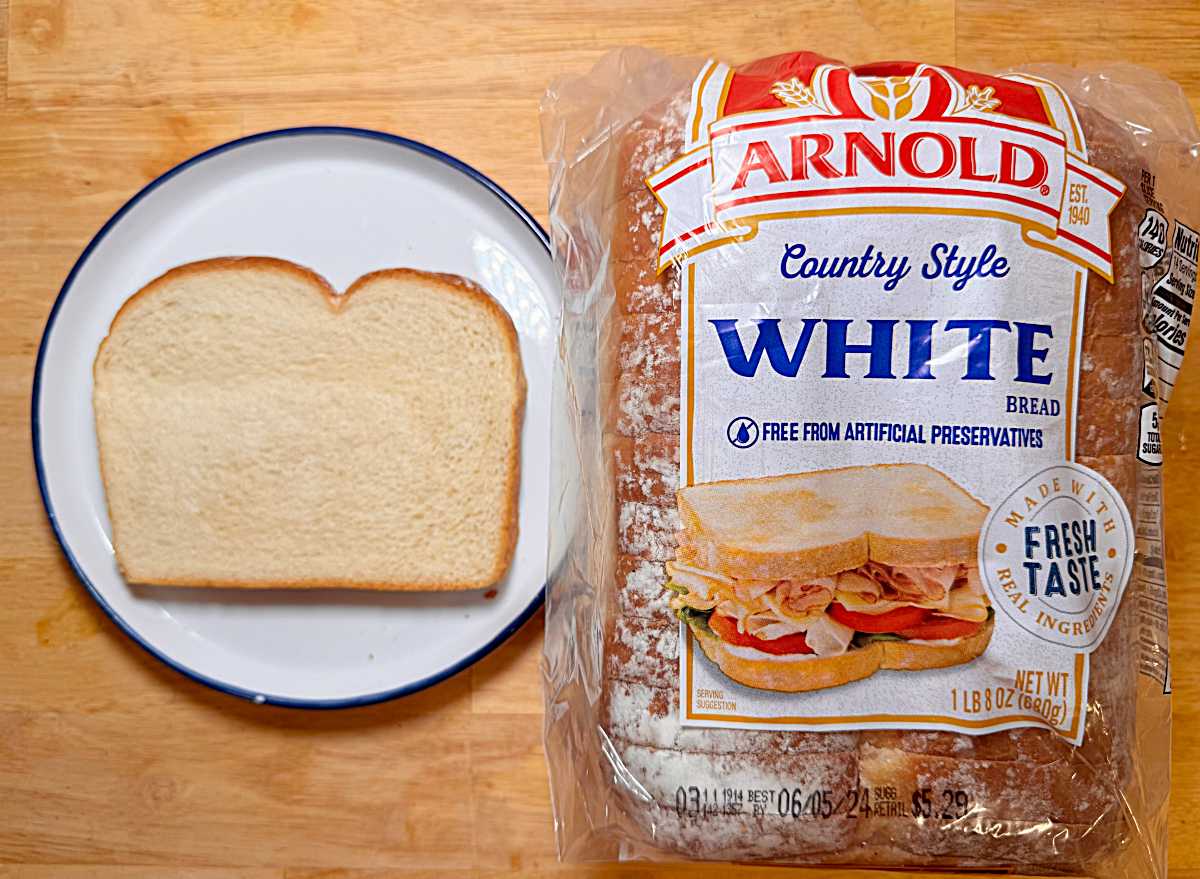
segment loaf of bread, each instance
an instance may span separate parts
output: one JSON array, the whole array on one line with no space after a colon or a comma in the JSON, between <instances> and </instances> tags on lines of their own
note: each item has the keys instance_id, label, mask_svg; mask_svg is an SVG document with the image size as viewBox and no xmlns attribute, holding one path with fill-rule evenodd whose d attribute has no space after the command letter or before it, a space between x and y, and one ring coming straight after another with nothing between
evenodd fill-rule
<instances>
[{"instance_id":1,"label":"loaf of bread","mask_svg":"<svg viewBox=\"0 0 1200 879\"><path fill-rule=\"evenodd\" d=\"M1093 654L1085 735L1077 748L1049 730L1027 728L976 736L942 732L869 730L858 733L793 733L683 727L679 724L679 627L662 589L668 578L664 564L675 558L680 420L680 280L677 267L655 272L663 212L645 179L684 154L690 91L683 89L630 123L621 136L610 213L610 276L615 306L600 337L610 339L600 377L607 396L604 446L611 471L616 522L600 703L599 725L633 781L620 786L622 801L647 849L692 858L759 859L924 867L945 866L1077 872L1129 845L1136 831L1123 804L1131 780L1136 680L1135 590L1129 589L1104 644ZM1114 281L1089 274L1077 416L1077 461L1103 474L1135 510L1137 432L1142 358L1142 297L1136 233L1144 208L1139 195L1140 167L1129 134L1081 102L1076 104L1092 164L1123 180L1128 190L1111 217ZM836 792L841 811L828 820L796 815L774 802L762 813L715 800L726 787ZM971 790L973 809L952 822L914 819L908 793ZM844 797L848 791L871 791L876 809L846 812ZM679 791L706 790L714 801L679 809ZM902 802L879 801L879 793L898 789Z\"/></svg>"},{"instance_id":2,"label":"loaf of bread","mask_svg":"<svg viewBox=\"0 0 1200 879\"><path fill-rule=\"evenodd\" d=\"M525 386L516 331L505 310L479 286L455 276L400 269L366 274L339 296L320 275L280 259L215 259L175 268L137 292L119 311L95 361L94 406L101 466L117 559L127 580L141 584L242 587L343 587L408 590L484 588L499 582L510 566L517 535L520 438Z\"/></svg>"}]
</instances>

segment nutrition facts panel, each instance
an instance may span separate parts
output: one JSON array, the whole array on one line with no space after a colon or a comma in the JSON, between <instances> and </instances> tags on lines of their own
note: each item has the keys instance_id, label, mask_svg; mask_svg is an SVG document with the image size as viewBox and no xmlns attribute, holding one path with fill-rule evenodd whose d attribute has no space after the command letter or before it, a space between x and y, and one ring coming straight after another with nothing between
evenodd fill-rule
<instances>
[{"instance_id":1,"label":"nutrition facts panel","mask_svg":"<svg viewBox=\"0 0 1200 879\"><path fill-rule=\"evenodd\" d=\"M1167 619L1167 596L1164 566L1161 467L1138 462L1138 493L1136 523L1137 557L1132 577L1137 591L1139 616L1140 672L1161 683L1165 694L1171 692Z\"/></svg>"},{"instance_id":2,"label":"nutrition facts panel","mask_svg":"<svg viewBox=\"0 0 1200 879\"><path fill-rule=\"evenodd\" d=\"M1184 355L1196 289L1198 252L1200 248L1200 234L1176 220L1172 242L1172 257L1168 270L1154 286L1151 304L1152 316L1158 343L1159 374L1162 383L1163 407L1169 401Z\"/></svg>"}]
</instances>

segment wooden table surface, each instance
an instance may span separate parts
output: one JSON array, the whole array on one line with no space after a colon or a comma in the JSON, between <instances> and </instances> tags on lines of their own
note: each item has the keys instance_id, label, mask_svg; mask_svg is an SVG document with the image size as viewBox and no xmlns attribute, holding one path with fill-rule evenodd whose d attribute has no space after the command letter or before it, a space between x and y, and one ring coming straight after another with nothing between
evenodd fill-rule
<instances>
[{"instance_id":1,"label":"wooden table surface","mask_svg":"<svg viewBox=\"0 0 1200 879\"><path fill-rule=\"evenodd\" d=\"M99 879L181 876L193 879L514 875L808 876L816 873L752 868L566 866L557 864L542 748L538 658L544 626L538 617L476 667L419 695L370 708L322 713L259 707L215 693L160 665L120 633L91 601L65 562L43 512L33 469L28 418L34 361L46 317L71 264L106 219L149 180L199 151L242 135L290 125L341 124L380 129L434 144L492 177L546 222L546 172L540 154L537 107L546 86L558 72L585 72L608 49L630 44L739 62L802 47L853 63L899 57L983 70L1046 59L1075 65L1117 58L1153 67L1180 82L1200 108L1200 6L1186 0L1114 0L1078 5L1050 0L1007 4L1001 0L803 0L782 4L690 4L679 0L598 2L313 0L0 0L0 487L0 878ZM1171 842L1172 876L1200 875L1200 836L1192 825L1200 802L1200 669L1196 522L1200 506L1200 365L1189 363L1179 384L1165 430L1175 713Z\"/></svg>"}]
</instances>

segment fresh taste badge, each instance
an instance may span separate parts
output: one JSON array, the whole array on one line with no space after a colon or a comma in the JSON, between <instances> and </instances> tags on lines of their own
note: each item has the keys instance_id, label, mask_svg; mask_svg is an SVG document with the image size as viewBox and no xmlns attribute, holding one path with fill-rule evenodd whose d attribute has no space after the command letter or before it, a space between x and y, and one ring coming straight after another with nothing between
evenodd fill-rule
<instances>
[{"instance_id":1,"label":"fresh taste badge","mask_svg":"<svg viewBox=\"0 0 1200 879\"><path fill-rule=\"evenodd\" d=\"M979 567L995 606L1025 631L1045 641L1090 654L1102 641L1114 616L1133 566L1134 533L1130 516L1121 496L1106 479L1091 469L1072 462L1064 462L1032 474L991 511L979 542Z\"/></svg>"}]
</instances>

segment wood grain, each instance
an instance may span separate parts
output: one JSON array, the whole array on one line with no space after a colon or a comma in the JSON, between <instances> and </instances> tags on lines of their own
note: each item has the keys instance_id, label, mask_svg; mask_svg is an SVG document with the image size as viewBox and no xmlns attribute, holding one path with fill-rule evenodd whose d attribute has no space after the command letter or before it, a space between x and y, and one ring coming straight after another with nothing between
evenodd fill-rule
<instances>
[{"instance_id":1,"label":"wood grain","mask_svg":"<svg viewBox=\"0 0 1200 879\"><path fill-rule=\"evenodd\" d=\"M956 3L957 65L970 69L995 70L1018 64L1049 62L1084 68L1102 61L1122 61L1149 67L1175 80L1186 90L1194 108L1200 107L1200 67L1196 65L1197 4L1191 0L1157 0L1148 4L1134 0L1117 0L1086 6L1067 0L1022 0L1000 3L989 0L960 0Z\"/></svg>"},{"instance_id":2,"label":"wood grain","mask_svg":"<svg viewBox=\"0 0 1200 879\"><path fill-rule=\"evenodd\" d=\"M120 634L77 584L53 538L39 499L29 442L29 404L34 360L45 320L61 282L91 236L138 188L192 154L244 134L297 124L338 124L382 129L428 142L483 170L546 222L546 171L540 155L537 103L555 74L585 72L608 49L630 44L736 62L802 47L853 63L900 57L986 70L1035 60L1077 64L1122 58L1175 77L1200 109L1200 8L1184 0L1115 0L1101 4L980 0L807 0L786 4L732 4L478 0L452 4L381 0L165 0L0 0L0 486L0 879L415 879L427 877L633 877L818 876L821 871L716 866L558 865L543 757L538 662L543 623L537 618L476 667L426 692L385 705L334 713L305 713L249 705L205 689L162 666ZM1200 667L1200 611L1192 600L1200 581L1200 384L1190 362L1176 391L1165 433L1175 710L1171 875L1200 877L1200 840L1191 825L1200 805ZM873 879L891 874L850 871L839 876Z\"/></svg>"},{"instance_id":3,"label":"wood grain","mask_svg":"<svg viewBox=\"0 0 1200 879\"><path fill-rule=\"evenodd\" d=\"M678 53L712 52L739 59L793 49L799 44L858 63L887 52L947 63L953 56L953 8L949 0L823 2L792 6L713 4L700 16L701 5L675 2L648 7L639 0L570 3L482 0L446 4L392 3L385 0L351 3L240 0L160 4L71 2L67 0L12 0L8 100L20 106L228 106L232 104L371 99L398 101L418 96L459 97L467 93L481 103L497 97L525 96L533 107L547 84L560 71L585 71L602 51L633 43Z\"/></svg>"}]
</instances>

